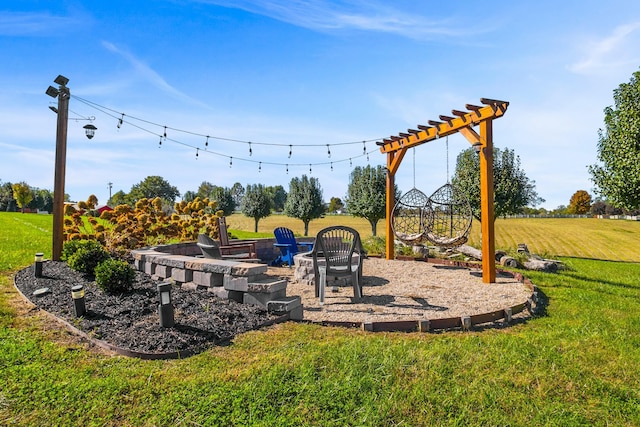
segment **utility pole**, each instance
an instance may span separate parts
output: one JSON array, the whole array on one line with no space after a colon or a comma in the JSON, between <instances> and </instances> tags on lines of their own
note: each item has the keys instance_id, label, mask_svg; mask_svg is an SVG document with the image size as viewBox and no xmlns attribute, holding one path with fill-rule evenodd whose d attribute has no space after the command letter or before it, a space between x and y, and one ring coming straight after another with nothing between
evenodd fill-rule
<instances>
[{"instance_id":1,"label":"utility pole","mask_svg":"<svg viewBox=\"0 0 640 427\"><path fill-rule=\"evenodd\" d=\"M111 202L112 194L112 189L113 183L111 182L108 183L109 193L109 199L107 204Z\"/></svg>"}]
</instances>

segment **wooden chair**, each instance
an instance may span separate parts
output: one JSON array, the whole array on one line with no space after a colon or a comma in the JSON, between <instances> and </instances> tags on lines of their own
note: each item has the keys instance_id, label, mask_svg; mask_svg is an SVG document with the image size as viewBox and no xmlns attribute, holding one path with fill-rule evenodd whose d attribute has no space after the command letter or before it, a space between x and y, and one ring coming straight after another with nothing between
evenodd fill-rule
<instances>
[{"instance_id":1,"label":"wooden chair","mask_svg":"<svg viewBox=\"0 0 640 427\"><path fill-rule=\"evenodd\" d=\"M218 232L220 243L219 249L223 258L258 260L256 246L257 241L251 240L229 240L225 217L221 217L217 219L218 225Z\"/></svg>"},{"instance_id":2,"label":"wooden chair","mask_svg":"<svg viewBox=\"0 0 640 427\"><path fill-rule=\"evenodd\" d=\"M316 297L320 297L320 304L323 305L327 276L337 277L342 276L350 276L354 291L354 298L362 298L362 278L363 260L366 256L359 234L354 228L343 226L332 226L318 231L312 253L315 281L315 287ZM319 264L319 259L324 259L324 265Z\"/></svg>"},{"instance_id":3,"label":"wooden chair","mask_svg":"<svg viewBox=\"0 0 640 427\"><path fill-rule=\"evenodd\" d=\"M300 252L299 247L302 248L302 252L307 252L311 251L314 245L312 242L297 242L295 237L293 231L285 227L279 227L273 230L276 241L274 247L280 249L280 255L271 263L274 265L279 265L284 262L288 263L290 268L294 263L294 255Z\"/></svg>"}]
</instances>

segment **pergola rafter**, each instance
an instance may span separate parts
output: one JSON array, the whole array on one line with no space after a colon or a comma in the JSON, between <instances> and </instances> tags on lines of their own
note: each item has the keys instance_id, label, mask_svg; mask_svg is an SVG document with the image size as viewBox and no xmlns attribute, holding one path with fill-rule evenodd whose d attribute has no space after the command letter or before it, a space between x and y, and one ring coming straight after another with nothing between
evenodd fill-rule
<instances>
[{"instance_id":1,"label":"pergola rafter","mask_svg":"<svg viewBox=\"0 0 640 427\"><path fill-rule=\"evenodd\" d=\"M440 121L428 120L429 126L418 125L416 129L408 129L406 133L399 133L399 136L391 136L378 143L381 152L387 155L386 218L386 259L394 259L394 241L391 220L395 203L394 197L395 175L408 149L456 133L462 134L479 153L480 157L482 240L482 250L483 282L488 283L495 283L495 255L493 172L493 152L492 121L505 115L509 102L485 98L480 98L481 103L485 106L469 104L465 106L468 111L452 110L452 116L439 115ZM479 133L474 130L474 126L479 126Z\"/></svg>"}]
</instances>

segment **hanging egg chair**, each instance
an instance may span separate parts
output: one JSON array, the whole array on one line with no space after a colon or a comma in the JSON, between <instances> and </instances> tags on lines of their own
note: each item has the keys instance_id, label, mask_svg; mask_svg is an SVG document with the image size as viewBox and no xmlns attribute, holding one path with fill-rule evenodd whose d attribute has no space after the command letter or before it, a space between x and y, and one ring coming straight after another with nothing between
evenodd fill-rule
<instances>
[{"instance_id":1,"label":"hanging egg chair","mask_svg":"<svg viewBox=\"0 0 640 427\"><path fill-rule=\"evenodd\" d=\"M408 245L417 245L426 242L426 232L431 228L432 216L429 211L428 203L429 199L424 193L416 188L413 188L402 196L397 202L392 213L392 228L397 239Z\"/></svg>"},{"instance_id":2,"label":"hanging egg chair","mask_svg":"<svg viewBox=\"0 0 640 427\"><path fill-rule=\"evenodd\" d=\"M435 191L429 198L428 203L432 218L431 227L426 230L425 238L436 246L445 247L457 247L467 242L472 223L473 218L471 206L468 200L463 193L458 190L452 184L447 183Z\"/></svg>"}]
</instances>

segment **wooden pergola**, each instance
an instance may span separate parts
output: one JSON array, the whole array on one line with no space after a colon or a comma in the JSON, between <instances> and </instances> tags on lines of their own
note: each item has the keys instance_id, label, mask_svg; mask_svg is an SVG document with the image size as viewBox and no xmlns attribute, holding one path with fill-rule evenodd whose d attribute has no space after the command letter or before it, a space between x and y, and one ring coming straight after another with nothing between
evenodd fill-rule
<instances>
[{"instance_id":1,"label":"wooden pergola","mask_svg":"<svg viewBox=\"0 0 640 427\"><path fill-rule=\"evenodd\" d=\"M440 121L428 120L428 126L418 125L418 129L410 129L405 133L399 133L399 136L392 136L378 143L381 152L387 154L386 203L386 260L395 258L393 231L391 222L395 203L394 191L395 183L395 175L408 149L436 139L457 133L461 133L477 151L480 157L481 216L482 248L482 270L484 283L495 283L496 276L495 261L494 206L493 159L492 121L504 115L508 107L508 102L481 97L480 101L484 106L465 104L468 111L452 110L452 116L439 115ZM479 133L474 130L474 126L479 126Z\"/></svg>"}]
</instances>

